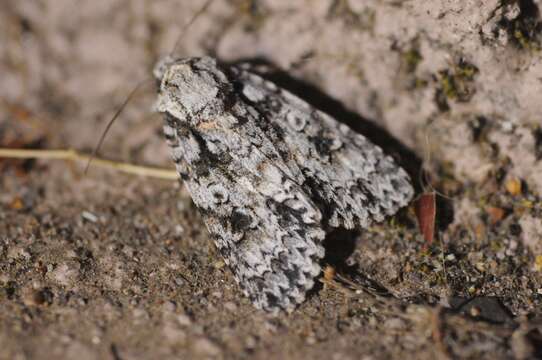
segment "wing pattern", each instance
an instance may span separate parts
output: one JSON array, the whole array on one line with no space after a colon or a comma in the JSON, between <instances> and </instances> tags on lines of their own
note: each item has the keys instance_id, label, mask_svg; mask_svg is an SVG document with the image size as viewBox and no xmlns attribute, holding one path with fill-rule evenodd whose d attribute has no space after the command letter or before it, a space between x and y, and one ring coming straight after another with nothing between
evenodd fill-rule
<instances>
[{"instance_id":1,"label":"wing pattern","mask_svg":"<svg viewBox=\"0 0 542 360\"><path fill-rule=\"evenodd\" d=\"M323 240L328 226L365 227L372 221L380 221L408 202L413 192L406 173L375 145L293 95L256 75L235 67L220 67L212 58L203 57L162 62L156 76L161 82L156 110L165 113L164 132L171 148L176 166L219 249L242 289L256 307L275 312L281 309L289 311L302 302L320 271L319 261L324 257Z\"/></svg>"}]
</instances>

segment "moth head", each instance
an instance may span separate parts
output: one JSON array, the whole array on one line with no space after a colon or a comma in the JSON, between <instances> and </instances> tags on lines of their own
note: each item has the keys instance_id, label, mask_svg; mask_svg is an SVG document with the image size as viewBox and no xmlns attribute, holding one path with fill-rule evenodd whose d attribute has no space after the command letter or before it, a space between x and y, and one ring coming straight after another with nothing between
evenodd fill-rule
<instances>
[{"instance_id":1,"label":"moth head","mask_svg":"<svg viewBox=\"0 0 542 360\"><path fill-rule=\"evenodd\" d=\"M226 99L231 98L232 86L224 73L213 58L208 57L196 58L174 59L167 56L156 65L153 72L160 85L158 101L155 108L159 112L166 112L181 120L202 117L211 117L223 113L227 104Z\"/></svg>"}]
</instances>

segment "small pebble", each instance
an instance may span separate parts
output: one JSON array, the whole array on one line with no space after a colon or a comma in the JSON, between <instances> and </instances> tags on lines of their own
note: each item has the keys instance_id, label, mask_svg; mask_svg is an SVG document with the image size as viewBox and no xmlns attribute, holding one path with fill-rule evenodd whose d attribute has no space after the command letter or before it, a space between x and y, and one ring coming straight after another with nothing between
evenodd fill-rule
<instances>
[{"instance_id":1,"label":"small pebble","mask_svg":"<svg viewBox=\"0 0 542 360\"><path fill-rule=\"evenodd\" d=\"M229 311L232 312L236 311L237 309L237 305L234 303L230 301L224 303L224 308Z\"/></svg>"},{"instance_id":2,"label":"small pebble","mask_svg":"<svg viewBox=\"0 0 542 360\"><path fill-rule=\"evenodd\" d=\"M257 341L254 336L249 335L245 340L245 347L248 349L253 349L256 347L257 343Z\"/></svg>"},{"instance_id":3,"label":"small pebble","mask_svg":"<svg viewBox=\"0 0 542 360\"><path fill-rule=\"evenodd\" d=\"M162 333L167 340L172 343L185 343L187 337L186 333L183 329L179 329L176 325L169 322L165 324L162 329Z\"/></svg>"},{"instance_id":4,"label":"small pebble","mask_svg":"<svg viewBox=\"0 0 542 360\"><path fill-rule=\"evenodd\" d=\"M98 221L98 217L90 212L88 211L83 211L81 214L82 218L88 221L95 223Z\"/></svg>"},{"instance_id":5,"label":"small pebble","mask_svg":"<svg viewBox=\"0 0 542 360\"><path fill-rule=\"evenodd\" d=\"M183 225L176 225L174 231L175 229L175 234L178 235L182 235L185 231L185 229L181 226Z\"/></svg>"},{"instance_id":6,"label":"small pebble","mask_svg":"<svg viewBox=\"0 0 542 360\"><path fill-rule=\"evenodd\" d=\"M168 312L174 312L176 309L176 304L172 301L166 301L162 306L163 311Z\"/></svg>"},{"instance_id":7,"label":"small pebble","mask_svg":"<svg viewBox=\"0 0 542 360\"><path fill-rule=\"evenodd\" d=\"M470 309L470 315L474 317L478 317L481 313L481 311L478 307L474 306Z\"/></svg>"},{"instance_id":8,"label":"small pebble","mask_svg":"<svg viewBox=\"0 0 542 360\"><path fill-rule=\"evenodd\" d=\"M220 347L215 344L210 340L206 338L200 338L196 340L195 340L193 344L193 350L196 354L206 356L218 356L220 355L222 351L221 351Z\"/></svg>"},{"instance_id":9,"label":"small pebble","mask_svg":"<svg viewBox=\"0 0 542 360\"><path fill-rule=\"evenodd\" d=\"M389 329L396 330L404 329L406 326L405 321L399 318L391 318L387 320L386 320L384 324L385 327Z\"/></svg>"},{"instance_id":10,"label":"small pebble","mask_svg":"<svg viewBox=\"0 0 542 360\"><path fill-rule=\"evenodd\" d=\"M189 326L192 324L192 320L191 319L188 315L184 314L180 314L177 316L177 320L179 324L185 326Z\"/></svg>"}]
</instances>

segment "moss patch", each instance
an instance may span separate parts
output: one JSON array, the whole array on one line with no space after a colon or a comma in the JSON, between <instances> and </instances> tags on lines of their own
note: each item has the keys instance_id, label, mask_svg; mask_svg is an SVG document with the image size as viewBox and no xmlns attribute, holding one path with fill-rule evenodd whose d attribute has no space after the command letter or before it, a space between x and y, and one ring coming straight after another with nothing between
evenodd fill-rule
<instances>
[{"instance_id":1,"label":"moss patch","mask_svg":"<svg viewBox=\"0 0 542 360\"><path fill-rule=\"evenodd\" d=\"M370 31L374 28L375 18L375 10L368 8L361 12L357 12L352 9L349 4L347 0L334 0L331 4L328 10L328 19L332 19L337 18L343 20L348 27L352 27L362 31Z\"/></svg>"},{"instance_id":2,"label":"moss patch","mask_svg":"<svg viewBox=\"0 0 542 360\"><path fill-rule=\"evenodd\" d=\"M542 21L540 21L540 11L536 3L532 0L505 0L501 3L501 7L508 8L515 6L519 7L519 13L515 18L511 19L504 16L502 18L498 23L498 28L495 30L504 29L508 35L510 41L515 47L524 50L540 50L542 42Z\"/></svg>"}]
</instances>

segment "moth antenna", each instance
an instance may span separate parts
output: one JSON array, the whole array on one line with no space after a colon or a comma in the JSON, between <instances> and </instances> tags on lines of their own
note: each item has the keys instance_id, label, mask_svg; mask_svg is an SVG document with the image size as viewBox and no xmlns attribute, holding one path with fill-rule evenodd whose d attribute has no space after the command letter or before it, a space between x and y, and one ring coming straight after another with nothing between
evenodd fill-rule
<instances>
[{"instance_id":1,"label":"moth antenna","mask_svg":"<svg viewBox=\"0 0 542 360\"><path fill-rule=\"evenodd\" d=\"M194 14L186 24L182 27L181 32L171 51L169 55L172 56L177 50L189 27L205 12L206 12L209 7L214 0L207 0L203 6Z\"/></svg>"},{"instance_id":2,"label":"moth antenna","mask_svg":"<svg viewBox=\"0 0 542 360\"><path fill-rule=\"evenodd\" d=\"M147 79L140 81L132 90L119 107L113 116L109 121L98 142L90 156L87 163L84 172L85 176L86 175L93 159L95 158L100 148L103 143L108 132L117 118L142 86L143 86L153 79L147 78Z\"/></svg>"}]
</instances>

